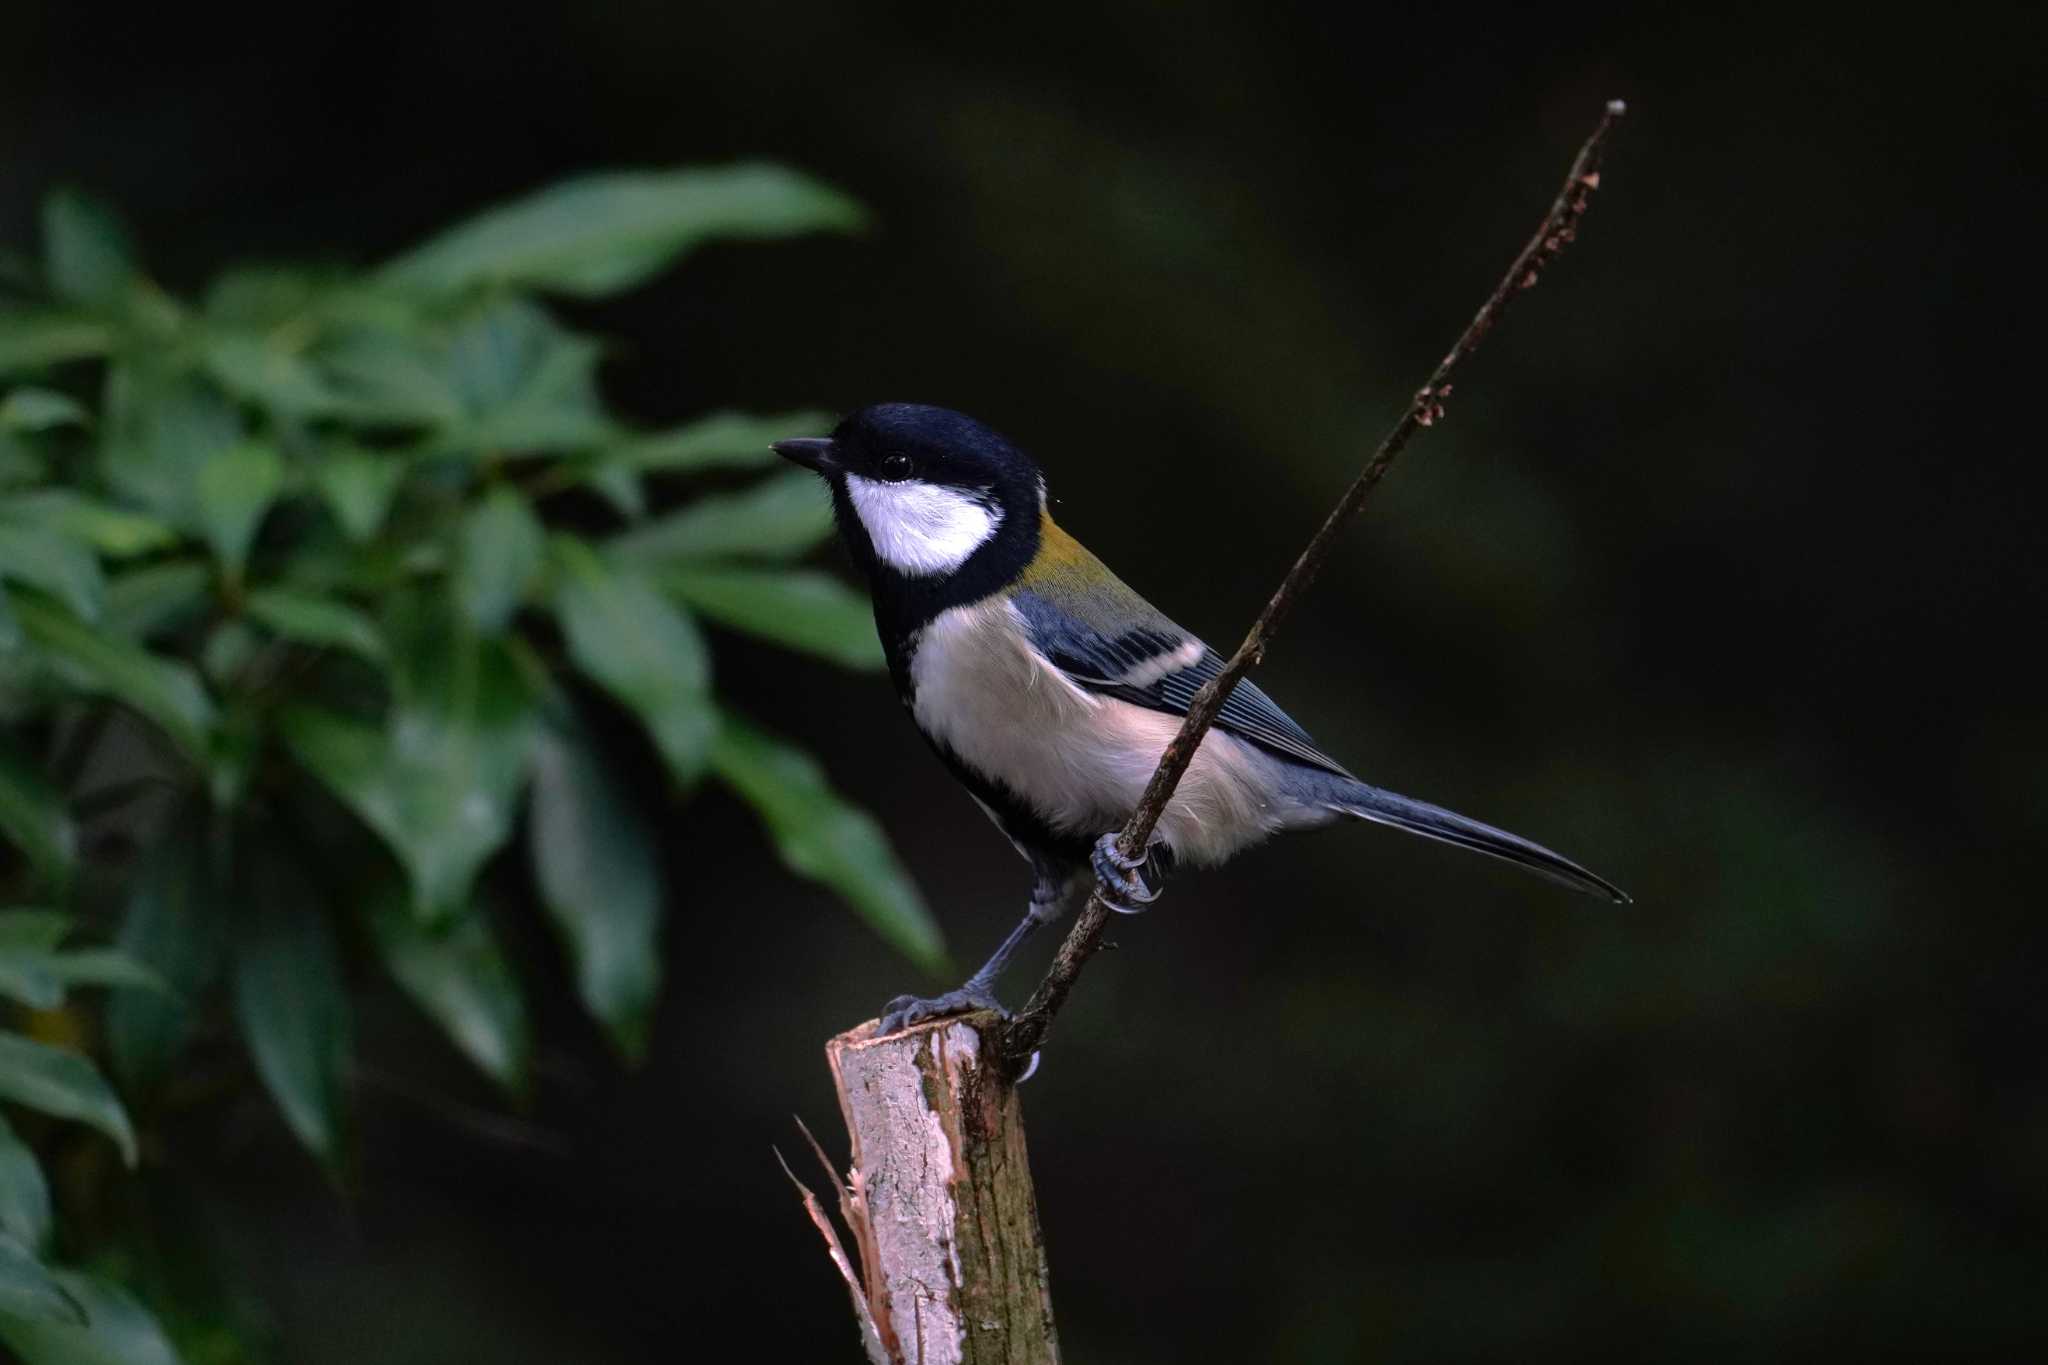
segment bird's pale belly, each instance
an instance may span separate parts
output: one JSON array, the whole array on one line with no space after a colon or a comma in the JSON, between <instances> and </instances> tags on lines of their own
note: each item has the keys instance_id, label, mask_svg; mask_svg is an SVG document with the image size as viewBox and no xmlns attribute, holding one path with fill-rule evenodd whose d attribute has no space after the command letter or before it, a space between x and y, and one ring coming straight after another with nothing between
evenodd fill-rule
<instances>
[{"instance_id":1,"label":"bird's pale belly","mask_svg":"<svg viewBox=\"0 0 2048 1365\"><path fill-rule=\"evenodd\" d=\"M1179 728L1181 718L1092 693L1076 684L1030 645L1023 621L1004 598L948 610L921 631L910 667L915 721L964 763L1007 788L1056 829L1087 839L1120 827L1134 808L1167 743ZM1160 822L1159 832L1183 862L1216 863L1279 828L1290 814L1271 807L1273 758L1231 735L1210 732Z\"/></svg>"}]
</instances>

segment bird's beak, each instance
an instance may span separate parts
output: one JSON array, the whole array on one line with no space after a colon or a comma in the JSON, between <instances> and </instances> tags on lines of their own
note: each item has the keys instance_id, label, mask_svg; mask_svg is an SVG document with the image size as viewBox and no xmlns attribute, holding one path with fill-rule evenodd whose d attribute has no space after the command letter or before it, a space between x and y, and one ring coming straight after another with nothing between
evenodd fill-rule
<instances>
[{"instance_id":1,"label":"bird's beak","mask_svg":"<svg viewBox=\"0 0 2048 1365\"><path fill-rule=\"evenodd\" d=\"M833 473L839 467L834 457L834 442L828 438L795 438L773 442L772 449L784 458L821 474Z\"/></svg>"}]
</instances>

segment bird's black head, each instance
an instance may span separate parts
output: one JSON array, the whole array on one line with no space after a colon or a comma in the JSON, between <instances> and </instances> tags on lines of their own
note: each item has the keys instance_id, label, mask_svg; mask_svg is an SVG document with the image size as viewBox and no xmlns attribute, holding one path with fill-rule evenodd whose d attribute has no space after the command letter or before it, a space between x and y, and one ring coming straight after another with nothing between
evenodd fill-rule
<instances>
[{"instance_id":1,"label":"bird's black head","mask_svg":"<svg viewBox=\"0 0 2048 1365\"><path fill-rule=\"evenodd\" d=\"M880 404L859 410L842 421L830 437L777 442L778 453L821 474L829 483L843 536L875 588L879 614L904 616L911 628L947 606L978 600L1012 582L1037 552L1044 483L1035 461L999 434L957 411L917 404Z\"/></svg>"}]
</instances>

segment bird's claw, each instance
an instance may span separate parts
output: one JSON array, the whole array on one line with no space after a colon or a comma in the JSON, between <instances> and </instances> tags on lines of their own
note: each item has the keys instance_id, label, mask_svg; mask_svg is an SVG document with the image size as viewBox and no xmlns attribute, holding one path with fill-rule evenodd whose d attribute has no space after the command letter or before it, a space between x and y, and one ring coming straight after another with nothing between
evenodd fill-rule
<instances>
[{"instance_id":1,"label":"bird's claw","mask_svg":"<svg viewBox=\"0 0 2048 1365\"><path fill-rule=\"evenodd\" d=\"M927 1020L980 1010L990 1010L1007 1020L1010 1012L1000 1004L990 990L969 985L928 999L906 995L893 998L885 1007L878 1025L877 1036L891 1034Z\"/></svg>"},{"instance_id":2,"label":"bird's claw","mask_svg":"<svg viewBox=\"0 0 2048 1365\"><path fill-rule=\"evenodd\" d=\"M1159 891L1147 882L1143 874L1151 862L1151 852L1131 859L1121 852L1118 832L1105 833L1096 843L1091 856L1092 868L1104 888L1103 901L1112 909L1125 914L1141 913L1157 898Z\"/></svg>"}]
</instances>

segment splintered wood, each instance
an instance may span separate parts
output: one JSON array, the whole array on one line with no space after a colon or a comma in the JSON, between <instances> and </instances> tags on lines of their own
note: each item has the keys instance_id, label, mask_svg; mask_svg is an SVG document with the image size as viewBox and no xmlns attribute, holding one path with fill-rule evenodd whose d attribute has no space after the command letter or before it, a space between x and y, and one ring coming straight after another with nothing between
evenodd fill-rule
<instances>
[{"instance_id":1,"label":"splintered wood","mask_svg":"<svg viewBox=\"0 0 2048 1365\"><path fill-rule=\"evenodd\" d=\"M879 1365L1054 1365L1060 1360L1018 1097L982 1032L999 1022L990 1014L976 1014L931 1022L878 1038L872 1022L831 1040L826 1049L851 1142L851 1167L844 1182L833 1178L857 1254L835 1256L856 1297L864 1344Z\"/></svg>"}]
</instances>

